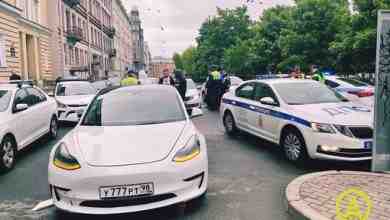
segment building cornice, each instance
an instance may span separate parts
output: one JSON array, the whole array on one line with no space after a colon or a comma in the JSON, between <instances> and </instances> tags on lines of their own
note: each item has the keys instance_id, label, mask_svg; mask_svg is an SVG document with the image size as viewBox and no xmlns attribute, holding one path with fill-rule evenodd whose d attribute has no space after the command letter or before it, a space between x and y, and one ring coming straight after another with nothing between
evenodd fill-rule
<instances>
[{"instance_id":1,"label":"building cornice","mask_svg":"<svg viewBox=\"0 0 390 220\"><path fill-rule=\"evenodd\" d=\"M21 16L19 16L18 19L20 23L27 26L27 27L31 27L33 30L44 34L51 35L52 30L44 26L33 21L27 19Z\"/></svg>"},{"instance_id":2,"label":"building cornice","mask_svg":"<svg viewBox=\"0 0 390 220\"><path fill-rule=\"evenodd\" d=\"M20 15L22 11L22 10L8 3L3 0L0 0L0 10L2 11L6 11L4 12L10 13L14 15Z\"/></svg>"}]
</instances>

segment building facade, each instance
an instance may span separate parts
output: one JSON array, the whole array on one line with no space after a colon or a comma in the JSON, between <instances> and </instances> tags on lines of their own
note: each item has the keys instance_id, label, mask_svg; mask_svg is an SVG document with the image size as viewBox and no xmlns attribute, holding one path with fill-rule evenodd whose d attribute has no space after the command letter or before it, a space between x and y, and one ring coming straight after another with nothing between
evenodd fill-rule
<instances>
[{"instance_id":1,"label":"building facade","mask_svg":"<svg viewBox=\"0 0 390 220\"><path fill-rule=\"evenodd\" d=\"M147 42L144 42L144 56L145 68L145 72L149 75L150 75L152 71L151 66L152 61L152 57L149 45Z\"/></svg>"},{"instance_id":2,"label":"building facade","mask_svg":"<svg viewBox=\"0 0 390 220\"><path fill-rule=\"evenodd\" d=\"M139 11L137 7L133 7L129 15L131 24L132 39L133 55L133 68L138 71L140 70L144 70L145 69L144 42L144 37Z\"/></svg>"},{"instance_id":3,"label":"building facade","mask_svg":"<svg viewBox=\"0 0 390 220\"><path fill-rule=\"evenodd\" d=\"M7 79L12 72L18 74L24 79L34 80L40 83L44 80L49 80L53 79L53 73L52 64L49 47L49 42L52 35L52 31L49 27L49 4L50 0L0 0L0 78Z\"/></svg>"},{"instance_id":4,"label":"building facade","mask_svg":"<svg viewBox=\"0 0 390 220\"><path fill-rule=\"evenodd\" d=\"M111 67L111 58L113 55L112 44L115 34L115 30L112 24L112 0L51 0L52 11L56 13L58 19L50 23L52 29L57 33L52 36L52 54L55 61L55 69L58 77L66 77L70 75L92 80L108 77Z\"/></svg>"},{"instance_id":5,"label":"building facade","mask_svg":"<svg viewBox=\"0 0 390 220\"><path fill-rule=\"evenodd\" d=\"M116 31L114 38L113 45L113 53L111 57L112 67L110 72L110 76L118 76L123 77L124 73L129 69L133 69L133 59L132 36L130 19L123 5L121 0L113 0L113 25Z\"/></svg>"},{"instance_id":6,"label":"building facade","mask_svg":"<svg viewBox=\"0 0 390 220\"><path fill-rule=\"evenodd\" d=\"M154 78L158 78L162 77L162 73L164 69L168 69L170 73L173 73L175 66L174 61L170 58L166 58L158 56L152 59L151 68L151 72L150 77Z\"/></svg>"}]
</instances>

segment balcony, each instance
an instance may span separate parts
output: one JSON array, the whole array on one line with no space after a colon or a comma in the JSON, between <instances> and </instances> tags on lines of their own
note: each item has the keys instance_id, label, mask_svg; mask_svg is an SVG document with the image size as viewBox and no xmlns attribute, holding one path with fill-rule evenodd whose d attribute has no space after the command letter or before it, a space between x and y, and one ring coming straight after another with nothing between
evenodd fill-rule
<instances>
[{"instance_id":1,"label":"balcony","mask_svg":"<svg viewBox=\"0 0 390 220\"><path fill-rule=\"evenodd\" d=\"M111 49L109 52L109 56L112 58L117 56L117 50L115 49Z\"/></svg>"},{"instance_id":2,"label":"balcony","mask_svg":"<svg viewBox=\"0 0 390 220\"><path fill-rule=\"evenodd\" d=\"M112 27L108 28L108 30L107 35L111 38L113 38L114 37L116 33L116 29L113 27Z\"/></svg>"},{"instance_id":3,"label":"balcony","mask_svg":"<svg viewBox=\"0 0 390 220\"><path fill-rule=\"evenodd\" d=\"M81 1L79 0L64 0L64 3L68 5L69 7L73 8L77 6L78 5L80 5Z\"/></svg>"},{"instance_id":4,"label":"balcony","mask_svg":"<svg viewBox=\"0 0 390 220\"><path fill-rule=\"evenodd\" d=\"M67 31L67 40L70 45L73 46L77 43L83 40L83 30L81 28L74 26L73 27L69 27Z\"/></svg>"}]
</instances>

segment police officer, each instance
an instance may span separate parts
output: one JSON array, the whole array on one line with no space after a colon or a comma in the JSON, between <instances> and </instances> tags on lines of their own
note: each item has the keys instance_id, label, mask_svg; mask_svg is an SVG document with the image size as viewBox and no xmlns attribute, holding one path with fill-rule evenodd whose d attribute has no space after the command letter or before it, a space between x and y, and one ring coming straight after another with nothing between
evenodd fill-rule
<instances>
[{"instance_id":1,"label":"police officer","mask_svg":"<svg viewBox=\"0 0 390 220\"><path fill-rule=\"evenodd\" d=\"M187 82L182 71L180 70L176 70L174 71L175 81L175 86L183 100L185 99L187 88Z\"/></svg>"},{"instance_id":2,"label":"police officer","mask_svg":"<svg viewBox=\"0 0 390 220\"><path fill-rule=\"evenodd\" d=\"M139 85L139 82L137 78L137 73L133 70L129 70L127 74L127 77L122 80L120 84L122 85L120 86L128 86Z\"/></svg>"},{"instance_id":3,"label":"police officer","mask_svg":"<svg viewBox=\"0 0 390 220\"><path fill-rule=\"evenodd\" d=\"M15 80L21 80L21 79L20 75L18 75L14 72L12 71L10 76L9 79L10 81Z\"/></svg>"},{"instance_id":4,"label":"police officer","mask_svg":"<svg viewBox=\"0 0 390 220\"><path fill-rule=\"evenodd\" d=\"M219 70L218 66L215 65L211 66L210 71L206 85L207 92L205 100L209 109L212 110L217 110L219 106L221 97L223 95L224 91L224 86L220 71Z\"/></svg>"},{"instance_id":5,"label":"police officer","mask_svg":"<svg viewBox=\"0 0 390 220\"><path fill-rule=\"evenodd\" d=\"M312 79L324 84L325 84L325 79L324 74L320 71L319 71L317 66L313 65L312 68Z\"/></svg>"}]
</instances>

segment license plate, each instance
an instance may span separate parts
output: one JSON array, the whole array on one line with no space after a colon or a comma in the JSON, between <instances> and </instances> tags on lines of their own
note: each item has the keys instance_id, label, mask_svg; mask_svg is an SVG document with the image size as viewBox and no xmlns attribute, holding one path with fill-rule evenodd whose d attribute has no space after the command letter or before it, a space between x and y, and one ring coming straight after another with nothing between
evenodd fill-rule
<instances>
[{"instance_id":1,"label":"license plate","mask_svg":"<svg viewBox=\"0 0 390 220\"><path fill-rule=\"evenodd\" d=\"M367 141L365 142L364 143L364 148L367 149L372 149L373 147L373 141Z\"/></svg>"},{"instance_id":2,"label":"license plate","mask_svg":"<svg viewBox=\"0 0 390 220\"><path fill-rule=\"evenodd\" d=\"M136 197L150 195L154 194L154 187L153 183L144 183L142 184L124 185L114 186L100 187L99 191L101 200L102 199L108 199L127 198Z\"/></svg>"}]
</instances>

